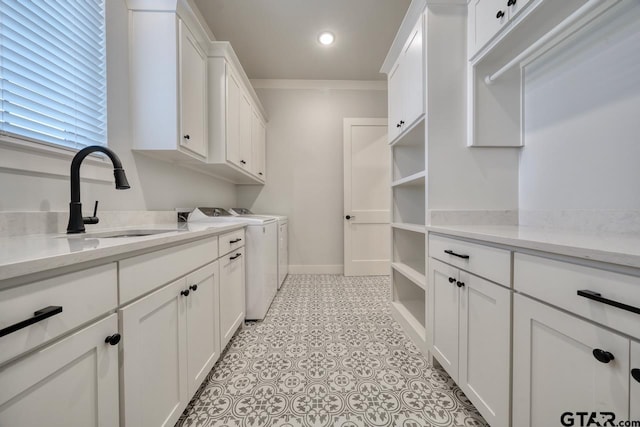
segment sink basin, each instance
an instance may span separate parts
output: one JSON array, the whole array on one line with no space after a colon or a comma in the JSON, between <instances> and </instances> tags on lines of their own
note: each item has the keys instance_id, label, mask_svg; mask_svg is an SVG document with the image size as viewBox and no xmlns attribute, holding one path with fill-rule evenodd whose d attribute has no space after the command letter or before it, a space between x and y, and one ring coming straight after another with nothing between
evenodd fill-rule
<instances>
[{"instance_id":1,"label":"sink basin","mask_svg":"<svg viewBox=\"0 0 640 427\"><path fill-rule=\"evenodd\" d=\"M127 229L123 230L117 230L101 232L69 235L63 237L70 238L127 238L148 236L172 232L181 231L177 229Z\"/></svg>"}]
</instances>

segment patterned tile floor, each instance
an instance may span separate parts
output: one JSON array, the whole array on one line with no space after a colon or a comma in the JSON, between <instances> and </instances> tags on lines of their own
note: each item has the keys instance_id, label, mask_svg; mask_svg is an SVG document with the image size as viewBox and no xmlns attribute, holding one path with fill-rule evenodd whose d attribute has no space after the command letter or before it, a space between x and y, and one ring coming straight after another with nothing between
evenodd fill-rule
<instances>
[{"instance_id":1,"label":"patterned tile floor","mask_svg":"<svg viewBox=\"0 0 640 427\"><path fill-rule=\"evenodd\" d=\"M177 426L314 427L400 426L405 427L436 426L486 426L485 422L461 391L444 371L432 367L393 320L388 310L389 282L388 277L363 277L349 278L337 275L290 275L275 299L267 316L262 322L249 322L237 332L205 382L178 421Z\"/></svg>"}]
</instances>

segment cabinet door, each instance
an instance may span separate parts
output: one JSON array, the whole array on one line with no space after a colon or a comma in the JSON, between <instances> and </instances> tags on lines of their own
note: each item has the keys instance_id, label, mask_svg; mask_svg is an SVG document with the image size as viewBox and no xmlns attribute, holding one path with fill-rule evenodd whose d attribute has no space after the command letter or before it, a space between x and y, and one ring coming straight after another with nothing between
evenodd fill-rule
<instances>
[{"instance_id":1,"label":"cabinet door","mask_svg":"<svg viewBox=\"0 0 640 427\"><path fill-rule=\"evenodd\" d=\"M241 248L223 257L219 260L220 266L220 322L221 350L223 350L235 332L239 325L243 322L245 314L245 279L244 248Z\"/></svg>"},{"instance_id":2,"label":"cabinet door","mask_svg":"<svg viewBox=\"0 0 640 427\"><path fill-rule=\"evenodd\" d=\"M186 277L186 284L190 292L187 299L187 323L188 393L191 397L200 386L220 355L219 328L219 268L217 260Z\"/></svg>"},{"instance_id":3,"label":"cabinet door","mask_svg":"<svg viewBox=\"0 0 640 427\"><path fill-rule=\"evenodd\" d=\"M632 373L630 389L630 420L640 420L640 343L632 341L631 344L631 375Z\"/></svg>"},{"instance_id":4,"label":"cabinet door","mask_svg":"<svg viewBox=\"0 0 640 427\"><path fill-rule=\"evenodd\" d=\"M260 117L256 111L252 111L251 136L252 154L253 158L252 165L252 172L264 180L266 177L265 171L266 131L265 126Z\"/></svg>"},{"instance_id":5,"label":"cabinet door","mask_svg":"<svg viewBox=\"0 0 640 427\"><path fill-rule=\"evenodd\" d=\"M186 26L180 20L180 104L181 134L179 138L181 146L203 157L207 157L206 112L206 82L207 78L206 71L206 57L201 51L195 39Z\"/></svg>"},{"instance_id":6,"label":"cabinet door","mask_svg":"<svg viewBox=\"0 0 640 427\"><path fill-rule=\"evenodd\" d=\"M458 384L472 403L476 406L486 420L492 427L509 426L510 391L511 317L511 292L507 289L465 272L460 271L460 333L459 344L460 352L459 379Z\"/></svg>"},{"instance_id":7,"label":"cabinet door","mask_svg":"<svg viewBox=\"0 0 640 427\"><path fill-rule=\"evenodd\" d=\"M118 332L117 316L113 314L105 319L91 325L52 345L37 351L0 371L0 426L46 426L51 427L86 426L119 426L118 375L118 346L105 343L105 338Z\"/></svg>"},{"instance_id":8,"label":"cabinet door","mask_svg":"<svg viewBox=\"0 0 640 427\"><path fill-rule=\"evenodd\" d=\"M245 94L241 90L239 109L240 113L240 129L239 133L240 137L240 166L249 171L253 170L251 163L252 158L251 129L252 115L251 106L249 101Z\"/></svg>"},{"instance_id":9,"label":"cabinet door","mask_svg":"<svg viewBox=\"0 0 640 427\"><path fill-rule=\"evenodd\" d=\"M412 32L408 40L402 59L402 89L403 115L401 119L402 126L401 131L405 129L409 126L423 114L425 110L425 83L424 64L423 21L422 16L417 25Z\"/></svg>"},{"instance_id":10,"label":"cabinet door","mask_svg":"<svg viewBox=\"0 0 640 427\"><path fill-rule=\"evenodd\" d=\"M123 387L124 421L126 426L146 427L173 426L189 401L187 390L187 358L186 301L188 297L181 294L186 288L186 282L183 278L121 309L120 312L123 335Z\"/></svg>"},{"instance_id":11,"label":"cabinet door","mask_svg":"<svg viewBox=\"0 0 640 427\"><path fill-rule=\"evenodd\" d=\"M279 278L279 282L278 289L282 285L288 273L288 223L284 223L279 225L279 242L278 261L279 265L278 270Z\"/></svg>"},{"instance_id":12,"label":"cabinet door","mask_svg":"<svg viewBox=\"0 0 640 427\"><path fill-rule=\"evenodd\" d=\"M388 127L388 140L393 141L400 133L401 129L401 125L400 123L402 114L403 104L402 74L401 71L401 58L395 67L388 76L388 114L389 118Z\"/></svg>"},{"instance_id":13,"label":"cabinet door","mask_svg":"<svg viewBox=\"0 0 640 427\"><path fill-rule=\"evenodd\" d=\"M475 34L471 37L475 44L475 52L481 48L507 23L508 19L507 0L472 0L471 7L475 8L474 14L470 14L475 18ZM501 11L501 17L497 16Z\"/></svg>"},{"instance_id":14,"label":"cabinet door","mask_svg":"<svg viewBox=\"0 0 640 427\"><path fill-rule=\"evenodd\" d=\"M226 134L226 160L237 166L241 166L240 159L241 154L240 149L240 110L241 90L237 79L231 71L230 67L227 64L226 69L227 77Z\"/></svg>"},{"instance_id":15,"label":"cabinet door","mask_svg":"<svg viewBox=\"0 0 640 427\"><path fill-rule=\"evenodd\" d=\"M458 382L458 372L459 350L458 336L459 332L458 326L459 316L459 292L456 284L459 272L456 268L447 265L431 258L429 262L430 269L429 273L428 294L429 313L431 334L428 338L429 349L433 355L454 380Z\"/></svg>"},{"instance_id":16,"label":"cabinet door","mask_svg":"<svg viewBox=\"0 0 640 427\"><path fill-rule=\"evenodd\" d=\"M620 419L626 419L629 413L629 341L619 335L516 293L514 297L513 372L513 426L544 427L559 425L564 412L586 411L612 412ZM594 350L610 353L615 359L607 363L600 362L594 356Z\"/></svg>"}]
</instances>

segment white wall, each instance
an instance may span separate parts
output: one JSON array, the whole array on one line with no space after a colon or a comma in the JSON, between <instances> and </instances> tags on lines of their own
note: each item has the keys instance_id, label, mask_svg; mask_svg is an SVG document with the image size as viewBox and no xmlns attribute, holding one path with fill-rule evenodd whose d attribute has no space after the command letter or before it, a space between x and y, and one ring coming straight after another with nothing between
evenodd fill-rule
<instances>
[{"instance_id":1,"label":"white wall","mask_svg":"<svg viewBox=\"0 0 640 427\"><path fill-rule=\"evenodd\" d=\"M257 89L257 92L269 115L267 129L267 182L265 186L238 186L238 204L242 207L248 207L259 213L277 213L289 216L289 260L293 272L342 272L343 257L343 117L387 117L387 101L386 90L291 89Z\"/></svg>"},{"instance_id":2,"label":"white wall","mask_svg":"<svg viewBox=\"0 0 640 427\"><path fill-rule=\"evenodd\" d=\"M534 210L558 211L567 210L640 210L640 25L640 1L623 2L599 30L580 37L569 45L537 61L526 69L525 98L525 145L521 152L519 176L519 206L521 211Z\"/></svg>"},{"instance_id":3,"label":"white wall","mask_svg":"<svg viewBox=\"0 0 640 427\"><path fill-rule=\"evenodd\" d=\"M180 206L209 205L223 206L235 204L235 186L211 177L166 163L135 154L130 150L128 92L128 20L125 0L110 0L105 3L107 8L108 108L108 124L109 146L114 149L121 159L132 188L125 191L116 191L112 182L82 182L82 201L86 210L92 209L94 199L100 200L100 210L165 210ZM69 201L69 186L68 177L23 172L7 169L0 169L0 211L30 211L67 210Z\"/></svg>"}]
</instances>

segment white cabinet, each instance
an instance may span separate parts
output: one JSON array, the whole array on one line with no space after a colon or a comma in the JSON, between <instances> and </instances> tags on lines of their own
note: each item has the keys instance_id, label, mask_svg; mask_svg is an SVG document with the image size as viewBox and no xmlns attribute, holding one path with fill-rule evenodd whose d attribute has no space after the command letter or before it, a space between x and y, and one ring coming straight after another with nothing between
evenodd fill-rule
<instances>
[{"instance_id":1,"label":"white cabinet","mask_svg":"<svg viewBox=\"0 0 640 427\"><path fill-rule=\"evenodd\" d=\"M531 0L472 0L469 4L470 34L469 45L470 57L483 47Z\"/></svg>"},{"instance_id":2,"label":"white cabinet","mask_svg":"<svg viewBox=\"0 0 640 427\"><path fill-rule=\"evenodd\" d=\"M495 427L509 425L510 394L510 335L511 291L507 289L431 258L428 285L429 323L429 348L433 355L457 383L488 422Z\"/></svg>"},{"instance_id":3,"label":"white cabinet","mask_svg":"<svg viewBox=\"0 0 640 427\"><path fill-rule=\"evenodd\" d=\"M130 96L132 123L132 141L134 149L163 159L191 161L195 159L206 161L208 148L206 119L207 113L206 93L207 81L205 55L190 30L175 12L148 10L135 2L130 2L130 71L131 87Z\"/></svg>"},{"instance_id":4,"label":"white cabinet","mask_svg":"<svg viewBox=\"0 0 640 427\"><path fill-rule=\"evenodd\" d=\"M251 134L252 160L252 172L261 179L266 180L266 128L264 123L257 112L253 109L251 119Z\"/></svg>"},{"instance_id":5,"label":"white cabinet","mask_svg":"<svg viewBox=\"0 0 640 427\"><path fill-rule=\"evenodd\" d=\"M631 365L630 394L630 420L640 420L640 342L631 341L631 357L630 361Z\"/></svg>"},{"instance_id":6,"label":"white cabinet","mask_svg":"<svg viewBox=\"0 0 640 427\"><path fill-rule=\"evenodd\" d=\"M389 74L388 83L389 126L388 135L389 141L393 141L403 132L416 122L425 113L425 85L424 62L423 18L422 15L408 38L395 66Z\"/></svg>"},{"instance_id":7,"label":"white cabinet","mask_svg":"<svg viewBox=\"0 0 640 427\"><path fill-rule=\"evenodd\" d=\"M556 309L517 294L514 298L513 387L513 426L545 427L559 424L563 413L570 411L595 411L612 412L620 419L628 419L630 371L629 360L629 340L619 335Z\"/></svg>"},{"instance_id":8,"label":"white cabinet","mask_svg":"<svg viewBox=\"0 0 640 427\"><path fill-rule=\"evenodd\" d=\"M189 401L187 361L187 299L185 278L174 282L120 310L123 344L123 418L125 427L146 427L173 426Z\"/></svg>"},{"instance_id":9,"label":"white cabinet","mask_svg":"<svg viewBox=\"0 0 640 427\"><path fill-rule=\"evenodd\" d=\"M221 341L220 348L224 349L237 329L242 323L245 317L245 275L244 248L240 248L219 259L220 267L220 329Z\"/></svg>"},{"instance_id":10,"label":"white cabinet","mask_svg":"<svg viewBox=\"0 0 640 427\"><path fill-rule=\"evenodd\" d=\"M227 42L215 42L216 46L221 45L214 51L217 56L209 56L208 61L209 140L209 166L212 171L233 182L240 184L248 184L263 183L265 175L264 164L265 119L258 104L251 95L251 90L244 84L238 68L232 65L234 54Z\"/></svg>"},{"instance_id":11,"label":"white cabinet","mask_svg":"<svg viewBox=\"0 0 640 427\"><path fill-rule=\"evenodd\" d=\"M220 354L220 347L219 308L220 304L219 293L219 265L216 261L188 275L186 279L186 285L190 293L187 299L187 327L188 387L189 397L194 394L207 376Z\"/></svg>"},{"instance_id":12,"label":"white cabinet","mask_svg":"<svg viewBox=\"0 0 640 427\"><path fill-rule=\"evenodd\" d=\"M114 314L49 346L35 352L0 370L0 426L46 426L57 427L80 426L110 427L119 425L118 347L105 342L106 338L117 333L118 325L117 316Z\"/></svg>"}]
</instances>

